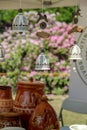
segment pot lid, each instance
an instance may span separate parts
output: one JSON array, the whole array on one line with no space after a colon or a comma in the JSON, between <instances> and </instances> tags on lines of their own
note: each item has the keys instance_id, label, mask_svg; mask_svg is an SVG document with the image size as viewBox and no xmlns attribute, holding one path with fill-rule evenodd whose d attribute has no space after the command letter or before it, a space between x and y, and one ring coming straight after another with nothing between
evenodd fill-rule
<instances>
[{"instance_id":1,"label":"pot lid","mask_svg":"<svg viewBox=\"0 0 87 130\"><path fill-rule=\"evenodd\" d=\"M35 80L31 77L29 81L20 81L18 82L18 86L22 85L31 86L39 86L44 87L44 83L41 81L37 81Z\"/></svg>"}]
</instances>

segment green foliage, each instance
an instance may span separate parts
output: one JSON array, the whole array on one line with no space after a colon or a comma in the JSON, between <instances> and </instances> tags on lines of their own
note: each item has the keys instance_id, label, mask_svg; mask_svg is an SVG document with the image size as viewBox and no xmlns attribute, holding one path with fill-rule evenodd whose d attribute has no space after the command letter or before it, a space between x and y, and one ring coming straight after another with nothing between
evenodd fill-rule
<instances>
[{"instance_id":1,"label":"green foliage","mask_svg":"<svg viewBox=\"0 0 87 130\"><path fill-rule=\"evenodd\" d=\"M72 14L75 10L75 7L66 7L62 8L58 8L59 15L56 16L57 21L62 21L60 22L66 21L64 22L69 23L73 21Z\"/></svg>"},{"instance_id":2,"label":"green foliage","mask_svg":"<svg viewBox=\"0 0 87 130\"><path fill-rule=\"evenodd\" d=\"M6 22L11 22L15 16L18 12L17 10L0 10L0 22L2 20Z\"/></svg>"},{"instance_id":3,"label":"green foliage","mask_svg":"<svg viewBox=\"0 0 87 130\"><path fill-rule=\"evenodd\" d=\"M0 32L2 32L6 30L4 29L11 27L13 19L17 13L19 11L15 10L0 10Z\"/></svg>"},{"instance_id":4,"label":"green foliage","mask_svg":"<svg viewBox=\"0 0 87 130\"><path fill-rule=\"evenodd\" d=\"M62 22L66 21L64 22L69 23L73 21L72 14L72 13L75 9L75 7L59 7L57 8L45 8L43 11L46 12L55 13L56 15L56 20ZM7 27L11 27L12 23L12 22L14 18L18 13L18 10L0 10L0 28L1 28L0 32L3 32L5 29L5 25ZM34 10L40 12L42 12L42 10L43 9L33 9L34 12ZM26 12L32 11L32 9L26 9L28 10L22 10L24 11L28 11Z\"/></svg>"},{"instance_id":5,"label":"green foliage","mask_svg":"<svg viewBox=\"0 0 87 130\"><path fill-rule=\"evenodd\" d=\"M44 12L48 11L46 12L55 13L56 15L56 20L62 22L66 21L64 22L69 23L73 21L72 14L75 10L75 7L73 6L71 7L64 7L50 8L46 8L43 10ZM39 12L43 12L42 11L41 9L38 9Z\"/></svg>"},{"instance_id":6,"label":"green foliage","mask_svg":"<svg viewBox=\"0 0 87 130\"><path fill-rule=\"evenodd\" d=\"M61 95L65 94L65 93L64 89L60 88L54 88L52 92L53 94L57 95Z\"/></svg>"},{"instance_id":7,"label":"green foliage","mask_svg":"<svg viewBox=\"0 0 87 130\"><path fill-rule=\"evenodd\" d=\"M27 81L30 77L34 77L37 80L43 80L46 85L46 92L49 93L60 94L58 93L63 94L68 92L70 66L68 60L68 53L70 48L73 44L74 38L72 34L69 35L68 32L73 26L73 24L68 24L64 22L57 22L56 19L59 20L58 16L60 16L64 18L64 20L66 16L66 22L68 23L69 21L67 19L71 20L70 15L70 14L73 10L73 6L70 12L70 8L61 8L47 9L43 11L48 11L50 12L47 12L48 18L48 25L46 29L47 34L51 34L49 38L47 39L43 39L36 36L37 31L40 31L40 26L36 22L36 24L33 22L37 21L38 16L37 16L35 11L29 12L27 13L28 17L28 19L32 21L30 24L29 29L30 29L28 33L26 33L26 35L19 33L15 34L12 30L8 29L0 35L0 40L5 52L5 58L4 62L0 63L0 68L4 70L6 72L6 76L2 76L0 80L0 84L7 84L15 88L16 88L16 84L18 80L19 79ZM47 72L39 73L35 71L35 63L37 58L40 53L40 48L43 48L46 56L49 57L50 67L50 72ZM1 18L0 20L5 22L6 24L12 20L17 13L17 9L13 11L8 11L4 13L4 11L1 11ZM38 11L42 11L39 8ZM5 24L2 23L5 28ZM65 13L65 16L62 15ZM59 13L62 12L63 14Z\"/></svg>"}]
</instances>

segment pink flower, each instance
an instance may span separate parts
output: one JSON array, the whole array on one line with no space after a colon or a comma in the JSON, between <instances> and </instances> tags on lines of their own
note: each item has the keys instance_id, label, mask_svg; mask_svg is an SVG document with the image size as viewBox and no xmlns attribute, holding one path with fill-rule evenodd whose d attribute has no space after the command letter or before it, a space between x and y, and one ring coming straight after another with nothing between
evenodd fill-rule
<instances>
[{"instance_id":1,"label":"pink flower","mask_svg":"<svg viewBox=\"0 0 87 130\"><path fill-rule=\"evenodd\" d=\"M34 39L30 39L30 41L32 44L39 45L39 40Z\"/></svg>"},{"instance_id":2,"label":"pink flower","mask_svg":"<svg viewBox=\"0 0 87 130\"><path fill-rule=\"evenodd\" d=\"M59 66L60 64L61 63L57 62L56 61L55 66Z\"/></svg>"},{"instance_id":3,"label":"pink flower","mask_svg":"<svg viewBox=\"0 0 87 130\"><path fill-rule=\"evenodd\" d=\"M55 24L55 26L59 27L57 28L62 27L62 23L57 21Z\"/></svg>"},{"instance_id":4,"label":"pink flower","mask_svg":"<svg viewBox=\"0 0 87 130\"><path fill-rule=\"evenodd\" d=\"M62 40L63 42L64 37L63 36L59 36L57 39L57 44L61 44Z\"/></svg>"},{"instance_id":5,"label":"pink flower","mask_svg":"<svg viewBox=\"0 0 87 130\"><path fill-rule=\"evenodd\" d=\"M5 59L9 59L10 58L10 54L5 54Z\"/></svg>"},{"instance_id":6,"label":"pink flower","mask_svg":"<svg viewBox=\"0 0 87 130\"><path fill-rule=\"evenodd\" d=\"M62 22L63 28L67 28L67 24L64 22L63 23Z\"/></svg>"},{"instance_id":7,"label":"pink flower","mask_svg":"<svg viewBox=\"0 0 87 130\"><path fill-rule=\"evenodd\" d=\"M26 43L26 41L27 40L23 39L21 41L22 45L24 43Z\"/></svg>"},{"instance_id":8,"label":"pink flower","mask_svg":"<svg viewBox=\"0 0 87 130\"><path fill-rule=\"evenodd\" d=\"M56 35L52 36L51 36L50 40L51 42L55 42L57 40L58 36Z\"/></svg>"},{"instance_id":9,"label":"pink flower","mask_svg":"<svg viewBox=\"0 0 87 130\"><path fill-rule=\"evenodd\" d=\"M5 50L5 53L9 53L10 51L9 47L8 49Z\"/></svg>"},{"instance_id":10,"label":"pink flower","mask_svg":"<svg viewBox=\"0 0 87 130\"><path fill-rule=\"evenodd\" d=\"M21 68L23 71L28 71L29 69L29 67L25 66Z\"/></svg>"},{"instance_id":11,"label":"pink flower","mask_svg":"<svg viewBox=\"0 0 87 130\"><path fill-rule=\"evenodd\" d=\"M68 86L64 86L64 90L67 91L69 89Z\"/></svg>"},{"instance_id":12,"label":"pink flower","mask_svg":"<svg viewBox=\"0 0 87 130\"><path fill-rule=\"evenodd\" d=\"M9 34L8 32L4 32L3 34L6 38L7 36L8 38Z\"/></svg>"},{"instance_id":13,"label":"pink flower","mask_svg":"<svg viewBox=\"0 0 87 130\"><path fill-rule=\"evenodd\" d=\"M38 73L36 71L32 71L30 74L30 77L32 77L36 75Z\"/></svg>"}]
</instances>

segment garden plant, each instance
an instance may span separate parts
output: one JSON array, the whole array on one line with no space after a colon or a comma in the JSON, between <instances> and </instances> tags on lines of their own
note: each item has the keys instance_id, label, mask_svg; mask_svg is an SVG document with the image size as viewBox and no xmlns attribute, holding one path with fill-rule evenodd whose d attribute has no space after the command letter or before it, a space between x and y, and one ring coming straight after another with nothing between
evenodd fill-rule
<instances>
[{"instance_id":1,"label":"garden plant","mask_svg":"<svg viewBox=\"0 0 87 130\"><path fill-rule=\"evenodd\" d=\"M0 84L3 85L9 85L16 89L18 80L30 81L29 80L30 77L34 77L37 80L43 79L46 85L46 92L49 93L60 94L64 94L68 92L69 83L70 69L69 52L71 47L74 43L75 37L74 39L74 34L68 34L68 33L73 26L73 23L60 22L57 20L56 13L46 11L44 12L47 16L48 21L47 26L47 28L43 30L51 35L47 38L41 38L36 35L37 32L42 31L42 30L39 25L40 24L36 22L38 18L38 13L35 9L34 11L24 12L24 14L27 18L29 21L29 32L25 33L15 33L11 28L7 28L6 31L2 32L0 35L0 42L4 50L5 56L4 62L0 62L0 68L1 74L3 71L6 75L1 76L0 79ZM44 54L48 57L50 65L50 71L38 72L40 71L35 71L35 63L38 56L41 52L41 49L44 49Z\"/></svg>"}]
</instances>

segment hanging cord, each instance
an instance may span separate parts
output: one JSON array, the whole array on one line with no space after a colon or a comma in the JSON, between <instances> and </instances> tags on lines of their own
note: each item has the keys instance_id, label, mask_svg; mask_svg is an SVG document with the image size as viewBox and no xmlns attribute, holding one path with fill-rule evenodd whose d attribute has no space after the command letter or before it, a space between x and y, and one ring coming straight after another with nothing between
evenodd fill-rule
<instances>
[{"instance_id":1,"label":"hanging cord","mask_svg":"<svg viewBox=\"0 0 87 130\"><path fill-rule=\"evenodd\" d=\"M21 0L20 1L20 6L19 6L21 10Z\"/></svg>"},{"instance_id":2,"label":"hanging cord","mask_svg":"<svg viewBox=\"0 0 87 130\"><path fill-rule=\"evenodd\" d=\"M78 5L80 8L80 0L78 0Z\"/></svg>"},{"instance_id":3,"label":"hanging cord","mask_svg":"<svg viewBox=\"0 0 87 130\"><path fill-rule=\"evenodd\" d=\"M17 10L21 13L22 13L21 2L21 0L19 2L19 10Z\"/></svg>"},{"instance_id":4,"label":"hanging cord","mask_svg":"<svg viewBox=\"0 0 87 130\"><path fill-rule=\"evenodd\" d=\"M42 14L43 12L43 0L42 1Z\"/></svg>"},{"instance_id":5,"label":"hanging cord","mask_svg":"<svg viewBox=\"0 0 87 130\"><path fill-rule=\"evenodd\" d=\"M77 8L78 4L78 0L76 0L75 3L76 7L75 11L77 11L78 7Z\"/></svg>"},{"instance_id":6,"label":"hanging cord","mask_svg":"<svg viewBox=\"0 0 87 130\"><path fill-rule=\"evenodd\" d=\"M79 6L78 1L79 0L75 0L75 6L76 4L75 10L72 14L73 19L74 21L73 20L74 24L77 24L78 22L78 16L81 16L80 11L81 11L79 7L77 6Z\"/></svg>"}]
</instances>

